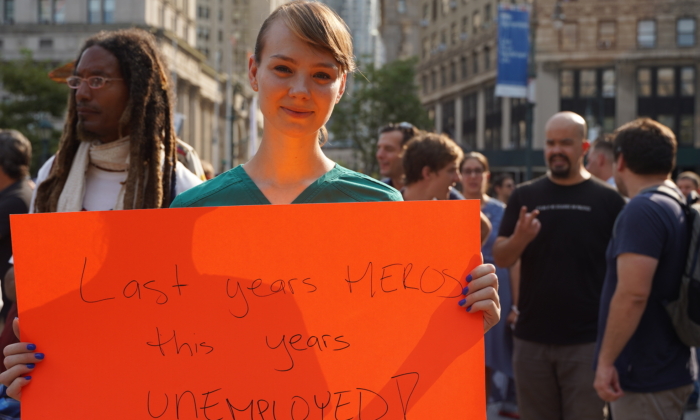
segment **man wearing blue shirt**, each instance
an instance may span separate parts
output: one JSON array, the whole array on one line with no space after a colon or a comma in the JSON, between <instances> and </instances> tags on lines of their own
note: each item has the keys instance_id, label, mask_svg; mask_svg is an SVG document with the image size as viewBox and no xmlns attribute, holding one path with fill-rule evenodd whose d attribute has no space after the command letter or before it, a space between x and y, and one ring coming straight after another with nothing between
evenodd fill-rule
<instances>
[{"instance_id":1,"label":"man wearing blue shirt","mask_svg":"<svg viewBox=\"0 0 700 420\"><path fill-rule=\"evenodd\" d=\"M661 185L678 190L668 178L674 166L677 146L674 134L669 128L649 119L639 119L618 128L614 143L615 165L614 175L619 191L631 199L619 215L606 253L607 267L600 308L596 375L594 387L602 399L610 402L614 420L649 419L660 420L681 418L684 406L692 390L693 377L690 348L681 342L664 307L665 302L677 299L687 251L688 234L684 211L677 199L654 191Z\"/></svg>"}]
</instances>

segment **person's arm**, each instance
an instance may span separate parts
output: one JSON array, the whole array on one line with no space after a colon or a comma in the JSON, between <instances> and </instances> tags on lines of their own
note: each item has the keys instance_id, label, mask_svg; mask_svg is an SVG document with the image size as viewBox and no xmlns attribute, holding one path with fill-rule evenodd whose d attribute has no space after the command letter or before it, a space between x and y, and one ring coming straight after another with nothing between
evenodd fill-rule
<instances>
[{"instance_id":1,"label":"person's arm","mask_svg":"<svg viewBox=\"0 0 700 420\"><path fill-rule=\"evenodd\" d=\"M519 216L512 235L507 237L503 236L499 236L496 240L493 247L493 254L495 263L499 266L504 267L510 267L519 259L527 246L537 235L541 228L541 224L537 217L540 213L536 209L528 214L526 206L521 206Z\"/></svg>"},{"instance_id":2,"label":"person's arm","mask_svg":"<svg viewBox=\"0 0 700 420\"><path fill-rule=\"evenodd\" d=\"M520 278L520 259L514 265L510 267L509 272L510 283L511 289L512 307L507 319L507 323L513 328L517 320L519 314L518 305L519 298Z\"/></svg>"},{"instance_id":3,"label":"person's arm","mask_svg":"<svg viewBox=\"0 0 700 420\"><path fill-rule=\"evenodd\" d=\"M486 215L482 212L480 212L481 237L481 244L483 247L483 244L487 241L490 234L492 230L492 225L490 221Z\"/></svg>"},{"instance_id":4,"label":"person's arm","mask_svg":"<svg viewBox=\"0 0 700 420\"><path fill-rule=\"evenodd\" d=\"M615 401L623 395L617 371L613 364L636 330L646 307L651 290L653 277L658 264L658 259L644 255L631 253L618 254L616 266L618 281L615 292L610 303L609 315L599 355L594 386L600 398L606 401Z\"/></svg>"}]
</instances>

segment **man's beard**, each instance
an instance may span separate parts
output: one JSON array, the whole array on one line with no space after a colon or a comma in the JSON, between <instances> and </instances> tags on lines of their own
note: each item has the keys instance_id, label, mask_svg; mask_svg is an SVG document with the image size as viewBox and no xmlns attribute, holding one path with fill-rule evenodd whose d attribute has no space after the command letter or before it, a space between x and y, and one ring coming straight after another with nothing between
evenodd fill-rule
<instances>
[{"instance_id":1,"label":"man's beard","mask_svg":"<svg viewBox=\"0 0 700 420\"><path fill-rule=\"evenodd\" d=\"M570 177L571 173L571 167L572 169L571 163L568 158L564 155L552 155L549 160L549 167L552 177L560 179L565 179ZM554 168L551 161L554 157L558 157L564 159L568 165L567 167L563 168Z\"/></svg>"},{"instance_id":2,"label":"man's beard","mask_svg":"<svg viewBox=\"0 0 700 420\"><path fill-rule=\"evenodd\" d=\"M77 126L77 138L82 142L91 142L96 140L100 140L100 136L96 133L85 129L83 123L80 121L78 121Z\"/></svg>"}]
</instances>

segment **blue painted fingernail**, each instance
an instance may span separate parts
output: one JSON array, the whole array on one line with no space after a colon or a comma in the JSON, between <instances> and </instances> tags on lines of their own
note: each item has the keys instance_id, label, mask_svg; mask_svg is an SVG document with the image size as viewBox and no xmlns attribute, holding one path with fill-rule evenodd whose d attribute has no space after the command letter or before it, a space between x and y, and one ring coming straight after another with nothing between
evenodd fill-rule
<instances>
[{"instance_id":1,"label":"blue painted fingernail","mask_svg":"<svg viewBox=\"0 0 700 420\"><path fill-rule=\"evenodd\" d=\"M36 353L34 354L36 359L40 359L38 360L44 359L44 357L45 357L43 353Z\"/></svg>"},{"instance_id":2,"label":"blue painted fingernail","mask_svg":"<svg viewBox=\"0 0 700 420\"><path fill-rule=\"evenodd\" d=\"M466 278L466 280L468 283L472 281L473 279L471 274L469 274Z\"/></svg>"},{"instance_id":3,"label":"blue painted fingernail","mask_svg":"<svg viewBox=\"0 0 700 420\"><path fill-rule=\"evenodd\" d=\"M29 380L33 379L32 378L31 376L27 376L25 377L24 378L24 379Z\"/></svg>"},{"instance_id":4,"label":"blue painted fingernail","mask_svg":"<svg viewBox=\"0 0 700 420\"><path fill-rule=\"evenodd\" d=\"M459 301L458 304L459 306L463 306L466 302L466 299L463 299Z\"/></svg>"},{"instance_id":5,"label":"blue painted fingernail","mask_svg":"<svg viewBox=\"0 0 700 420\"><path fill-rule=\"evenodd\" d=\"M35 365L36 364L29 363L31 364L26 364L26 367L29 369L34 369Z\"/></svg>"},{"instance_id":6,"label":"blue painted fingernail","mask_svg":"<svg viewBox=\"0 0 700 420\"><path fill-rule=\"evenodd\" d=\"M466 309L468 313L469 311L470 313L470 311L472 307L471 306Z\"/></svg>"},{"instance_id":7,"label":"blue painted fingernail","mask_svg":"<svg viewBox=\"0 0 700 420\"><path fill-rule=\"evenodd\" d=\"M469 290L469 289L468 285L467 287L464 287L462 291L463 296L464 295L468 294Z\"/></svg>"},{"instance_id":8,"label":"blue painted fingernail","mask_svg":"<svg viewBox=\"0 0 700 420\"><path fill-rule=\"evenodd\" d=\"M36 345L34 344L27 344L27 350L32 351L36 349Z\"/></svg>"}]
</instances>

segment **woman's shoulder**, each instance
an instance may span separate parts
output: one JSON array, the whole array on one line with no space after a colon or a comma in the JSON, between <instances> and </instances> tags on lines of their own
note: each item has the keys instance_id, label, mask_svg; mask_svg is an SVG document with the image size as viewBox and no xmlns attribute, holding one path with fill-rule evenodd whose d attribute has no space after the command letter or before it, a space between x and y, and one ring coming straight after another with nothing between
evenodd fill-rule
<instances>
[{"instance_id":1,"label":"woman's shoulder","mask_svg":"<svg viewBox=\"0 0 700 420\"><path fill-rule=\"evenodd\" d=\"M191 188L177 195L170 208L226 205L217 202L222 194L231 197L230 193L244 180L240 173L242 167L238 166L223 173L212 179Z\"/></svg>"},{"instance_id":2,"label":"woman's shoulder","mask_svg":"<svg viewBox=\"0 0 700 420\"><path fill-rule=\"evenodd\" d=\"M333 170L333 177L329 178L330 185L348 196L358 202L379 201L403 201L401 194L398 190L381 181L361 173L350 170L337 164Z\"/></svg>"}]
</instances>

